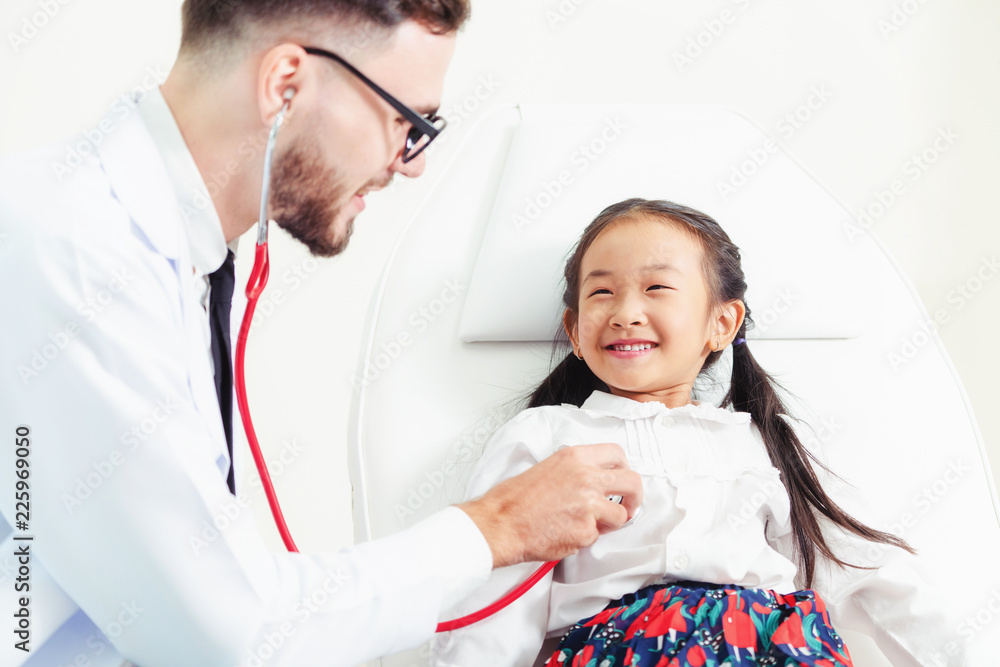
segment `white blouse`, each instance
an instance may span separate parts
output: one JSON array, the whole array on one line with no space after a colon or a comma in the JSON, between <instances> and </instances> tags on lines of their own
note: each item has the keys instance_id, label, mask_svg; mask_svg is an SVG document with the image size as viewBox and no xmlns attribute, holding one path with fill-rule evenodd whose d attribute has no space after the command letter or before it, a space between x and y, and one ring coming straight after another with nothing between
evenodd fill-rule
<instances>
[{"instance_id":1,"label":"white blouse","mask_svg":"<svg viewBox=\"0 0 1000 667\"><path fill-rule=\"evenodd\" d=\"M580 408L570 405L539 407L522 412L494 434L470 481L466 497L476 497L503 480L519 474L564 446L608 442L621 444L633 469L642 475L644 498L640 512L624 528L601 536L596 543L567 558L520 599L491 618L458 631L438 635L432 645L432 665L532 665L546 637L559 637L576 622L603 610L608 602L657 582L687 580L770 589L786 594L798 590L788 495L749 414L696 403L670 409L658 402L642 402L595 391ZM840 622L871 635L894 665L940 665L935 652L946 643L929 589L908 553L886 546L883 567L874 570L844 569L818 559L813 586L826 600L835 628ZM451 619L480 609L528 577L540 564L527 563L494 571L488 583L444 616ZM841 545L856 553L858 539L829 529L828 540L835 551Z\"/></svg>"}]
</instances>

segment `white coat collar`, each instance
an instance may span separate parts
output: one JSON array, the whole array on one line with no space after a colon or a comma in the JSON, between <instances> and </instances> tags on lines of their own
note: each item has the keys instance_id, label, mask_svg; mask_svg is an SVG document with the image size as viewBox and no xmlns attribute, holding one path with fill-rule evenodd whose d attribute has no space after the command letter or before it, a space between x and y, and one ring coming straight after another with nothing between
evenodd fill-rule
<instances>
[{"instance_id":1,"label":"white coat collar","mask_svg":"<svg viewBox=\"0 0 1000 667\"><path fill-rule=\"evenodd\" d=\"M162 254L171 259L178 259L185 243L195 270L201 274L209 274L219 268L225 259L227 247L219 218L199 172L170 111L157 87L130 100L126 106L117 105L101 124L111 123L113 127L98 147L98 153L115 195L152 245ZM182 228L178 227L177 220L182 220Z\"/></svg>"},{"instance_id":2,"label":"white coat collar","mask_svg":"<svg viewBox=\"0 0 1000 667\"><path fill-rule=\"evenodd\" d=\"M138 110L161 155L180 205L193 265L198 273L209 274L218 269L226 258L227 248L220 219L204 181L170 109L159 88L154 88L138 102Z\"/></svg>"},{"instance_id":3,"label":"white coat collar","mask_svg":"<svg viewBox=\"0 0 1000 667\"><path fill-rule=\"evenodd\" d=\"M694 403L674 408L669 408L659 401L642 402L600 391L595 390L579 409L601 416L612 416L629 420L642 419L662 414L673 417L684 416L727 424L742 424L750 421L751 415L746 412L735 412L706 403Z\"/></svg>"}]
</instances>

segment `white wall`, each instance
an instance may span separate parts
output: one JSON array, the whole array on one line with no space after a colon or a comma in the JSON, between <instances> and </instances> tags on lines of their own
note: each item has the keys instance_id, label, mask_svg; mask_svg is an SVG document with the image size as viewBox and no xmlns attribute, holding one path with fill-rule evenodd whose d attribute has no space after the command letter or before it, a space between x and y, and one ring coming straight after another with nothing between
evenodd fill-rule
<instances>
[{"instance_id":1,"label":"white wall","mask_svg":"<svg viewBox=\"0 0 1000 667\"><path fill-rule=\"evenodd\" d=\"M995 193L1000 177L1000 88L1000 6L987 0L733 0L665 2L661 0L475 0L472 22L462 34L445 90L444 110L453 118L424 177L370 197L345 256L313 266L304 252L282 235L273 233L271 291L280 289L286 299L255 333L248 360L251 398L261 439L272 454L292 442L303 451L278 478L279 493L300 547L308 551L335 549L351 542L350 499L343 444L351 385L370 294L397 234L472 121L489 108L523 101L724 103L739 108L755 120L835 194L858 212L873 206L898 179L901 193L871 225L916 287L930 314L943 309L947 322L938 329L967 390L993 462L995 479L1000 479L1000 411L996 411L1000 283L986 267L1000 247ZM121 92L141 83L146 74L169 70L179 39L179 0L4 0L0 15L0 152L4 154L66 136L95 122ZM12 44L10 34L20 34L48 6L54 15L24 43ZM691 62L679 66L676 57L700 39L704 45ZM811 116L791 132L782 119L795 111ZM913 172L914 154L937 158L925 171ZM273 535L265 503L258 502L261 525ZM960 284L979 290L968 301L957 297ZM935 137L951 132L952 138L935 153ZM294 268L307 277L297 283L285 274ZM251 256L244 251L239 266L245 276ZM799 107L811 100L817 108L809 113Z\"/></svg>"}]
</instances>

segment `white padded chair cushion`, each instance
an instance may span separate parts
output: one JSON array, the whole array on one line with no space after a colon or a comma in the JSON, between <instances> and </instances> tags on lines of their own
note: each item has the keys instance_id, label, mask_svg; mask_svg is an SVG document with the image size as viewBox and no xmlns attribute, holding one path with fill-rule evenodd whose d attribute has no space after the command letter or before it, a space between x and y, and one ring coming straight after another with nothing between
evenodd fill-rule
<instances>
[{"instance_id":1,"label":"white padded chair cushion","mask_svg":"<svg viewBox=\"0 0 1000 667\"><path fill-rule=\"evenodd\" d=\"M852 239L843 226L849 221L843 208L753 124L731 109L715 107L586 107L576 120L563 116L565 107L528 107L514 139L472 279L459 330L462 341L550 341L561 324L562 267L585 226L607 205L631 197L672 200L714 216L742 251L749 287L747 300L759 325L749 338L849 338L857 335L868 319L864 302L855 299L861 287ZM819 244L828 251L820 256L808 250Z\"/></svg>"}]
</instances>

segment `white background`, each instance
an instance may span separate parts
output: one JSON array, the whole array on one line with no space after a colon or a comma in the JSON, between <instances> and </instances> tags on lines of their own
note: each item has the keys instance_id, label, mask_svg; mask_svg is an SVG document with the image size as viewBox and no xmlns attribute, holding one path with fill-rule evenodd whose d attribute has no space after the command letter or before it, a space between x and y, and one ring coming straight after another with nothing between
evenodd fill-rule
<instances>
[{"instance_id":1,"label":"white background","mask_svg":"<svg viewBox=\"0 0 1000 667\"><path fill-rule=\"evenodd\" d=\"M275 476L292 531L303 551L333 550L351 543L350 493L344 445L351 384L371 293L398 233L471 123L489 108L520 102L614 102L722 103L743 111L850 207L861 213L898 179L905 188L872 225L932 314L943 308L950 319L938 330L970 398L998 479L1000 467L1000 417L997 384L1000 279L975 284L976 273L1000 248L996 197L1000 178L1000 4L982 0L687 0L475 0L472 21L460 35L442 106L452 123L439 140L425 176L371 196L345 256L311 265L304 250L273 229L271 289L281 289L286 299L254 333L247 362L251 399L260 438L272 455L292 443L295 459ZM3 0L0 17L0 153L5 154L52 141L88 127L149 72L165 73L173 62L180 36L179 0ZM939 132L958 136L916 180L908 161L933 146ZM957 309L954 289L971 281L977 295ZM692 61L679 67L676 57L698 39L705 45ZM797 109L805 121L791 133L778 124ZM254 504L264 530L275 537L264 501ZM815 110L800 109L819 88L829 95ZM251 240L246 237L240 259L241 277L249 271ZM308 276L297 285L282 276L294 266ZM44 4L58 9L51 18L39 19ZM865 392L863 378L845 391ZM14 46L10 35L32 35ZM26 33L26 20L43 26ZM717 23L727 10L730 24Z\"/></svg>"}]
</instances>

